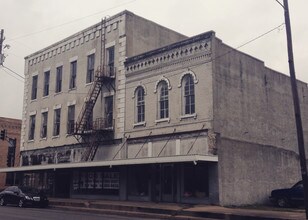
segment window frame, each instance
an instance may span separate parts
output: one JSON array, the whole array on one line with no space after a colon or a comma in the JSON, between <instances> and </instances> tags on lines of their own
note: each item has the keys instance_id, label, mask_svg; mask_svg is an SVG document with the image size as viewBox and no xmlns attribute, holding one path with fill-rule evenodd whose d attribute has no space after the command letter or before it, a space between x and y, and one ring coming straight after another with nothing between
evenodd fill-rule
<instances>
[{"instance_id":1,"label":"window frame","mask_svg":"<svg viewBox=\"0 0 308 220\"><path fill-rule=\"evenodd\" d=\"M69 89L76 89L77 85L76 84L77 80L76 82L77 78L77 60L73 60L75 61L70 62L70 74Z\"/></svg>"},{"instance_id":2,"label":"window frame","mask_svg":"<svg viewBox=\"0 0 308 220\"><path fill-rule=\"evenodd\" d=\"M140 86L136 89L135 94L136 99L135 102L135 121L136 123L140 123L145 122L145 91L143 87Z\"/></svg>"},{"instance_id":3,"label":"window frame","mask_svg":"<svg viewBox=\"0 0 308 220\"><path fill-rule=\"evenodd\" d=\"M72 134L74 133L75 119L75 105L70 105L69 107L68 105L67 118L67 134L71 135Z\"/></svg>"},{"instance_id":4,"label":"window frame","mask_svg":"<svg viewBox=\"0 0 308 220\"><path fill-rule=\"evenodd\" d=\"M32 115L30 115L29 120L29 128L28 139L29 141L34 140L35 136L35 128L36 118L36 114Z\"/></svg>"},{"instance_id":5,"label":"window frame","mask_svg":"<svg viewBox=\"0 0 308 220\"><path fill-rule=\"evenodd\" d=\"M43 138L47 138L48 124L48 112L46 111L47 112L42 112L41 117L41 133L40 137Z\"/></svg>"},{"instance_id":6,"label":"window frame","mask_svg":"<svg viewBox=\"0 0 308 220\"><path fill-rule=\"evenodd\" d=\"M37 95L38 81L38 75L34 75L33 77L32 75L32 81L31 96L31 100L35 100L37 99Z\"/></svg>"},{"instance_id":7,"label":"window frame","mask_svg":"<svg viewBox=\"0 0 308 220\"><path fill-rule=\"evenodd\" d=\"M53 131L53 136L58 136L60 135L61 127L60 129L61 125L61 108L57 108L59 109L54 109L54 116Z\"/></svg>"},{"instance_id":8,"label":"window frame","mask_svg":"<svg viewBox=\"0 0 308 220\"><path fill-rule=\"evenodd\" d=\"M43 93L43 97L44 97L49 95L49 91L50 77L50 70L46 71L44 73L44 84Z\"/></svg>"},{"instance_id":9,"label":"window frame","mask_svg":"<svg viewBox=\"0 0 308 220\"><path fill-rule=\"evenodd\" d=\"M190 74L188 74L184 76L182 80L183 87L182 88L182 114L185 115L192 115L196 113L195 93L195 83L192 75Z\"/></svg>"},{"instance_id":10,"label":"window frame","mask_svg":"<svg viewBox=\"0 0 308 220\"><path fill-rule=\"evenodd\" d=\"M169 90L167 82L163 80L163 81L160 82L158 86L158 119L168 119L169 117Z\"/></svg>"},{"instance_id":11,"label":"window frame","mask_svg":"<svg viewBox=\"0 0 308 220\"><path fill-rule=\"evenodd\" d=\"M88 55L87 58L87 70L86 79L86 83L92 83L94 81L94 77L95 61L95 53Z\"/></svg>"},{"instance_id":12,"label":"window frame","mask_svg":"<svg viewBox=\"0 0 308 220\"><path fill-rule=\"evenodd\" d=\"M56 69L56 80L55 89L55 93L58 93L62 91L62 84L63 70L63 66L58 66Z\"/></svg>"}]
</instances>

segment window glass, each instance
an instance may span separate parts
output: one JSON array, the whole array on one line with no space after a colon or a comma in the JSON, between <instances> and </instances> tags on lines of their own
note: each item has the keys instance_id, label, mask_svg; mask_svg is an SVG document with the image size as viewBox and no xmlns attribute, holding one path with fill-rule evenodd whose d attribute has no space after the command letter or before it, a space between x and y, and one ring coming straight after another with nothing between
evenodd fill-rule
<instances>
[{"instance_id":1,"label":"window glass","mask_svg":"<svg viewBox=\"0 0 308 220\"><path fill-rule=\"evenodd\" d=\"M63 67L61 66L59 67L57 67L56 72L56 85L55 92L58 93L62 91L62 75Z\"/></svg>"},{"instance_id":2,"label":"window glass","mask_svg":"<svg viewBox=\"0 0 308 220\"><path fill-rule=\"evenodd\" d=\"M50 71L48 71L44 73L44 85L43 96L48 96L49 94L49 87L50 75Z\"/></svg>"},{"instance_id":3,"label":"window glass","mask_svg":"<svg viewBox=\"0 0 308 220\"><path fill-rule=\"evenodd\" d=\"M48 112L43 112L42 115L41 121L42 119L41 126L41 138L45 138L47 137L47 133L48 117Z\"/></svg>"},{"instance_id":4,"label":"window glass","mask_svg":"<svg viewBox=\"0 0 308 220\"><path fill-rule=\"evenodd\" d=\"M183 78L184 84L184 113L187 114L194 114L195 112L195 93L193 77L190 75L188 75Z\"/></svg>"},{"instance_id":5,"label":"window glass","mask_svg":"<svg viewBox=\"0 0 308 220\"><path fill-rule=\"evenodd\" d=\"M28 138L29 140L33 140L34 139L35 129L35 119L36 115L32 115L30 116L29 125L29 134Z\"/></svg>"},{"instance_id":6,"label":"window glass","mask_svg":"<svg viewBox=\"0 0 308 220\"><path fill-rule=\"evenodd\" d=\"M168 90L168 86L166 82L164 81L162 81L159 86L159 92L160 90L159 99L159 118L161 119L170 117L169 116L169 103Z\"/></svg>"},{"instance_id":7,"label":"window glass","mask_svg":"<svg viewBox=\"0 0 308 220\"><path fill-rule=\"evenodd\" d=\"M94 81L94 68L95 56L96 55L92 54L88 56L87 63L87 72L86 83L90 83Z\"/></svg>"},{"instance_id":8,"label":"window glass","mask_svg":"<svg viewBox=\"0 0 308 220\"><path fill-rule=\"evenodd\" d=\"M60 134L60 129L61 113L61 109L55 109L54 112L54 123L53 136L56 136Z\"/></svg>"},{"instance_id":9,"label":"window glass","mask_svg":"<svg viewBox=\"0 0 308 220\"><path fill-rule=\"evenodd\" d=\"M72 63L71 61L70 77L70 80L69 89L73 89L76 88L76 84L77 68L77 61L73 61Z\"/></svg>"},{"instance_id":10,"label":"window glass","mask_svg":"<svg viewBox=\"0 0 308 220\"><path fill-rule=\"evenodd\" d=\"M144 93L145 93L143 88L141 87L139 87L136 91L137 95L136 93L137 100L136 98L136 111L137 115L136 116L137 120L135 121L140 122L144 122L145 120L145 108Z\"/></svg>"},{"instance_id":11,"label":"window glass","mask_svg":"<svg viewBox=\"0 0 308 220\"><path fill-rule=\"evenodd\" d=\"M74 132L75 115L75 105L70 105L72 106L68 106L68 114L67 129L67 134L73 134Z\"/></svg>"},{"instance_id":12,"label":"window glass","mask_svg":"<svg viewBox=\"0 0 308 220\"><path fill-rule=\"evenodd\" d=\"M38 75L34 76L32 78L32 87L31 100L37 99L37 87L38 79Z\"/></svg>"}]
</instances>

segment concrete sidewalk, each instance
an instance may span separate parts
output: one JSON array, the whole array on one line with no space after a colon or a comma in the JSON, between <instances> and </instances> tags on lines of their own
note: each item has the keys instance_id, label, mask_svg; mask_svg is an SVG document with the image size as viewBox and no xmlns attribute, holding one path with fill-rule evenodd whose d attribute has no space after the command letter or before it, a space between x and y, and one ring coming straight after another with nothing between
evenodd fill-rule
<instances>
[{"instance_id":1,"label":"concrete sidewalk","mask_svg":"<svg viewBox=\"0 0 308 220\"><path fill-rule=\"evenodd\" d=\"M194 220L217 219L240 220L284 220L288 219L295 220L300 220L305 219L305 214L304 210L297 209L287 210L272 208L263 209L243 208L230 208L208 205L192 205L186 204L164 203L143 202L121 201L93 200L71 199L50 198L50 207L59 209L72 210L96 213L127 216L143 218L166 219L181 219Z\"/></svg>"}]
</instances>

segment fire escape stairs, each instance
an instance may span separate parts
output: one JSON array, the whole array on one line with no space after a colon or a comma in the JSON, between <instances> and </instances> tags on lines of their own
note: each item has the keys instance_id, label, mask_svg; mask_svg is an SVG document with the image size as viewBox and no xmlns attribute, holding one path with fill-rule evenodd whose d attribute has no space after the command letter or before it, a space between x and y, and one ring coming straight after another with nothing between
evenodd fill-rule
<instances>
[{"instance_id":1,"label":"fire escape stairs","mask_svg":"<svg viewBox=\"0 0 308 220\"><path fill-rule=\"evenodd\" d=\"M114 89L113 83L114 79L114 70L110 71L110 68L103 67L105 68L98 68L95 75L95 79L92 84L89 90L75 125L74 135L77 140L85 149L84 153L82 154L81 161L93 161L94 158L100 143L104 139L108 139L110 137L108 132L104 133L103 131L105 128L105 121L103 120L93 125L92 116L93 109L98 98L104 85L109 91L111 87Z\"/></svg>"}]
</instances>

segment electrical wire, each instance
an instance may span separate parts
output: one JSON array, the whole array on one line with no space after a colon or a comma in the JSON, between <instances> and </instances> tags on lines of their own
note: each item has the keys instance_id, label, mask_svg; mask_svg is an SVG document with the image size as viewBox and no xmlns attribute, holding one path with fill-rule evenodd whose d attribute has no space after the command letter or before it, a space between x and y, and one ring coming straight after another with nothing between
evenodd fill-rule
<instances>
[{"instance_id":1,"label":"electrical wire","mask_svg":"<svg viewBox=\"0 0 308 220\"><path fill-rule=\"evenodd\" d=\"M73 20L57 25L34 32L19 36L14 38L8 39L5 41L12 41L23 38L33 35L48 31L54 29L79 21L84 19L90 17L103 13L108 11L125 5L130 4L136 1L137 0L133 0L131 1L117 5L107 9L97 12L93 14L89 15L79 18Z\"/></svg>"},{"instance_id":2,"label":"electrical wire","mask_svg":"<svg viewBox=\"0 0 308 220\"><path fill-rule=\"evenodd\" d=\"M25 82L22 80L21 80L7 71L4 69L2 69L3 71L17 80L23 83Z\"/></svg>"}]
</instances>

